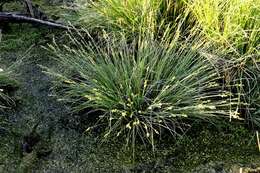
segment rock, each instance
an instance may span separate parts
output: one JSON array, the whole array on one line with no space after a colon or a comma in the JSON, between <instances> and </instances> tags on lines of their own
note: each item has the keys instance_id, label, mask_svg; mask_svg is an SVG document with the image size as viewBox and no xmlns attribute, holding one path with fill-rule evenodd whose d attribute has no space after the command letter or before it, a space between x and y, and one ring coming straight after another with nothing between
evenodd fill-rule
<instances>
[{"instance_id":1,"label":"rock","mask_svg":"<svg viewBox=\"0 0 260 173\"><path fill-rule=\"evenodd\" d=\"M191 171L193 173L229 173L225 170L224 165L224 164L220 162L214 163L215 162L211 162L205 165L202 165L198 167Z\"/></svg>"},{"instance_id":2,"label":"rock","mask_svg":"<svg viewBox=\"0 0 260 173\"><path fill-rule=\"evenodd\" d=\"M256 167L256 165L251 165L251 167L239 166L240 165L235 165L230 169L230 173L260 173L260 167Z\"/></svg>"}]
</instances>

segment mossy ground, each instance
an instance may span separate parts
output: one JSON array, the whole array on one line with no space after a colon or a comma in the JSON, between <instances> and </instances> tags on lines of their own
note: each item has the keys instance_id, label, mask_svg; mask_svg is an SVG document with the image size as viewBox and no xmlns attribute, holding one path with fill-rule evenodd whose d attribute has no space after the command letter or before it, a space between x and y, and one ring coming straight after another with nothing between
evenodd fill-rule
<instances>
[{"instance_id":1,"label":"mossy ground","mask_svg":"<svg viewBox=\"0 0 260 173\"><path fill-rule=\"evenodd\" d=\"M47 43L51 43L53 36L58 37L62 35L56 31L29 25L11 25L10 30L4 34L0 46L0 62L4 62L0 66L10 66L23 57L22 63L13 71L20 84L20 88L16 92L15 97L17 101L17 106L12 110L7 111L3 113L6 120L6 131L0 133L0 172L191 172L210 172L212 169L220 172L225 170L226 172L233 167L260 167L260 154L257 149L257 145L254 131L247 130L247 127L235 123L227 129L224 125L221 130L212 125L207 125L197 124L185 135L176 141L171 138L166 138L161 142L156 144L157 147L154 154L149 146L137 145L136 150L135 159L132 159L132 151L122 147L122 141L116 141L101 143L98 135L92 134L84 134L76 128L79 122L73 120L74 115L69 112L69 107L59 102L52 96L51 87L51 80L47 75L42 72L41 66L52 68L59 68L59 66L43 48ZM39 139L30 153L25 153L22 147L27 136L37 136Z\"/></svg>"}]
</instances>

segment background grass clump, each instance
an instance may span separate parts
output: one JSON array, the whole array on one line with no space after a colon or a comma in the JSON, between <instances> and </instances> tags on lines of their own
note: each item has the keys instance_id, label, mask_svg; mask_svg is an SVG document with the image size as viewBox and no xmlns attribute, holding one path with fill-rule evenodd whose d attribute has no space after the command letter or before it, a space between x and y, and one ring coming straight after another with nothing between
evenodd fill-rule
<instances>
[{"instance_id":1,"label":"background grass clump","mask_svg":"<svg viewBox=\"0 0 260 173\"><path fill-rule=\"evenodd\" d=\"M122 31L131 35L135 32L135 35L141 35L148 32L156 36L160 35L163 30L170 27L171 29L176 28L177 21L181 20L185 21L187 16L187 12L185 7L185 3L181 0L173 0L175 1L167 0L126 0L120 0L86 1L79 0L75 2L78 7L77 11L79 16L79 21L80 25L81 25L89 30L98 30L102 29L108 32L116 33Z\"/></svg>"},{"instance_id":2,"label":"background grass clump","mask_svg":"<svg viewBox=\"0 0 260 173\"><path fill-rule=\"evenodd\" d=\"M260 2L259 0L247 0L243 1L235 0L193 0L191 1L187 1L191 10L195 16L203 31L207 38L217 44L223 46L222 49L234 52L240 54L246 54L255 53L259 46L260 20L259 16Z\"/></svg>"},{"instance_id":3,"label":"background grass clump","mask_svg":"<svg viewBox=\"0 0 260 173\"><path fill-rule=\"evenodd\" d=\"M186 1L187 4L195 18L208 42L216 46L213 50L217 54L222 55L225 63L227 64L225 82L241 86L232 89L234 93L237 93L240 97L241 103L239 112L245 116L249 121L254 122L259 125L259 117L257 113L259 102L259 70L260 54L259 50L260 42L260 10L260 0L247 0L243 1L233 0L225 0L227 1L219 0L194 0L192 1ZM243 104L247 102L247 105Z\"/></svg>"},{"instance_id":4,"label":"background grass clump","mask_svg":"<svg viewBox=\"0 0 260 173\"><path fill-rule=\"evenodd\" d=\"M139 1L133 0L128 1L112 0L106 0L104 1L93 1L89 2L83 1L79 1L78 4L80 5L79 10L80 19L87 29L92 28L101 28L105 29L109 31L120 31L124 30L126 32L133 32L140 31L144 29L147 29L154 32L156 25L156 21L158 13L158 9L161 3L161 1L154 0L150 1L144 0Z\"/></svg>"}]
</instances>

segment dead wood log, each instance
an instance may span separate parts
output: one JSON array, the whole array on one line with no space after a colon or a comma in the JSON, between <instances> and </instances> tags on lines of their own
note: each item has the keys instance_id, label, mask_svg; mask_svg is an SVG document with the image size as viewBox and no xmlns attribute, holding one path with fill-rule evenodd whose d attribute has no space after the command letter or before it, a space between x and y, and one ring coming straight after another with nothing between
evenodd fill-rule
<instances>
[{"instance_id":1,"label":"dead wood log","mask_svg":"<svg viewBox=\"0 0 260 173\"><path fill-rule=\"evenodd\" d=\"M1 23L27 23L40 25L52 28L63 29L67 30L72 28L61 23L57 23L53 21L48 21L34 18L23 15L15 14L16 13L4 12L0 12L0 25L1 27Z\"/></svg>"}]
</instances>

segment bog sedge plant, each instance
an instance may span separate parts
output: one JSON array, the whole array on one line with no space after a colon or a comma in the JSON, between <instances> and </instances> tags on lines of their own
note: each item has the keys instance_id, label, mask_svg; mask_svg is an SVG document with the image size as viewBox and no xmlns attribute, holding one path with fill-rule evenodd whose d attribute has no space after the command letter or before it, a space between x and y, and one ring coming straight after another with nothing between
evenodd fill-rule
<instances>
[{"instance_id":1,"label":"bog sedge plant","mask_svg":"<svg viewBox=\"0 0 260 173\"><path fill-rule=\"evenodd\" d=\"M239 119L237 112L232 110L237 103L236 99L218 83L220 77L210 62L213 58L207 58L201 55L198 48L193 44L176 44L175 42L166 46L159 42L153 41L149 39L140 39L130 44L123 38L119 43L109 39L104 43L86 43L72 39L76 45L71 47L65 46L62 48L56 45L50 47L56 58L67 70L63 73L59 72L48 71L48 73L54 77L56 86L59 88L60 100L70 103L73 107L74 111L79 111L89 109L102 112L98 119L97 125L105 126L105 131L104 135L105 139L110 139L114 137L122 137L126 140L127 144L134 146L137 140L150 143L154 146L154 141L162 132L164 128L174 135L181 133L183 127L186 119L193 120L195 119L213 122L222 119L234 118ZM73 75L67 75L69 68Z\"/></svg>"}]
</instances>

